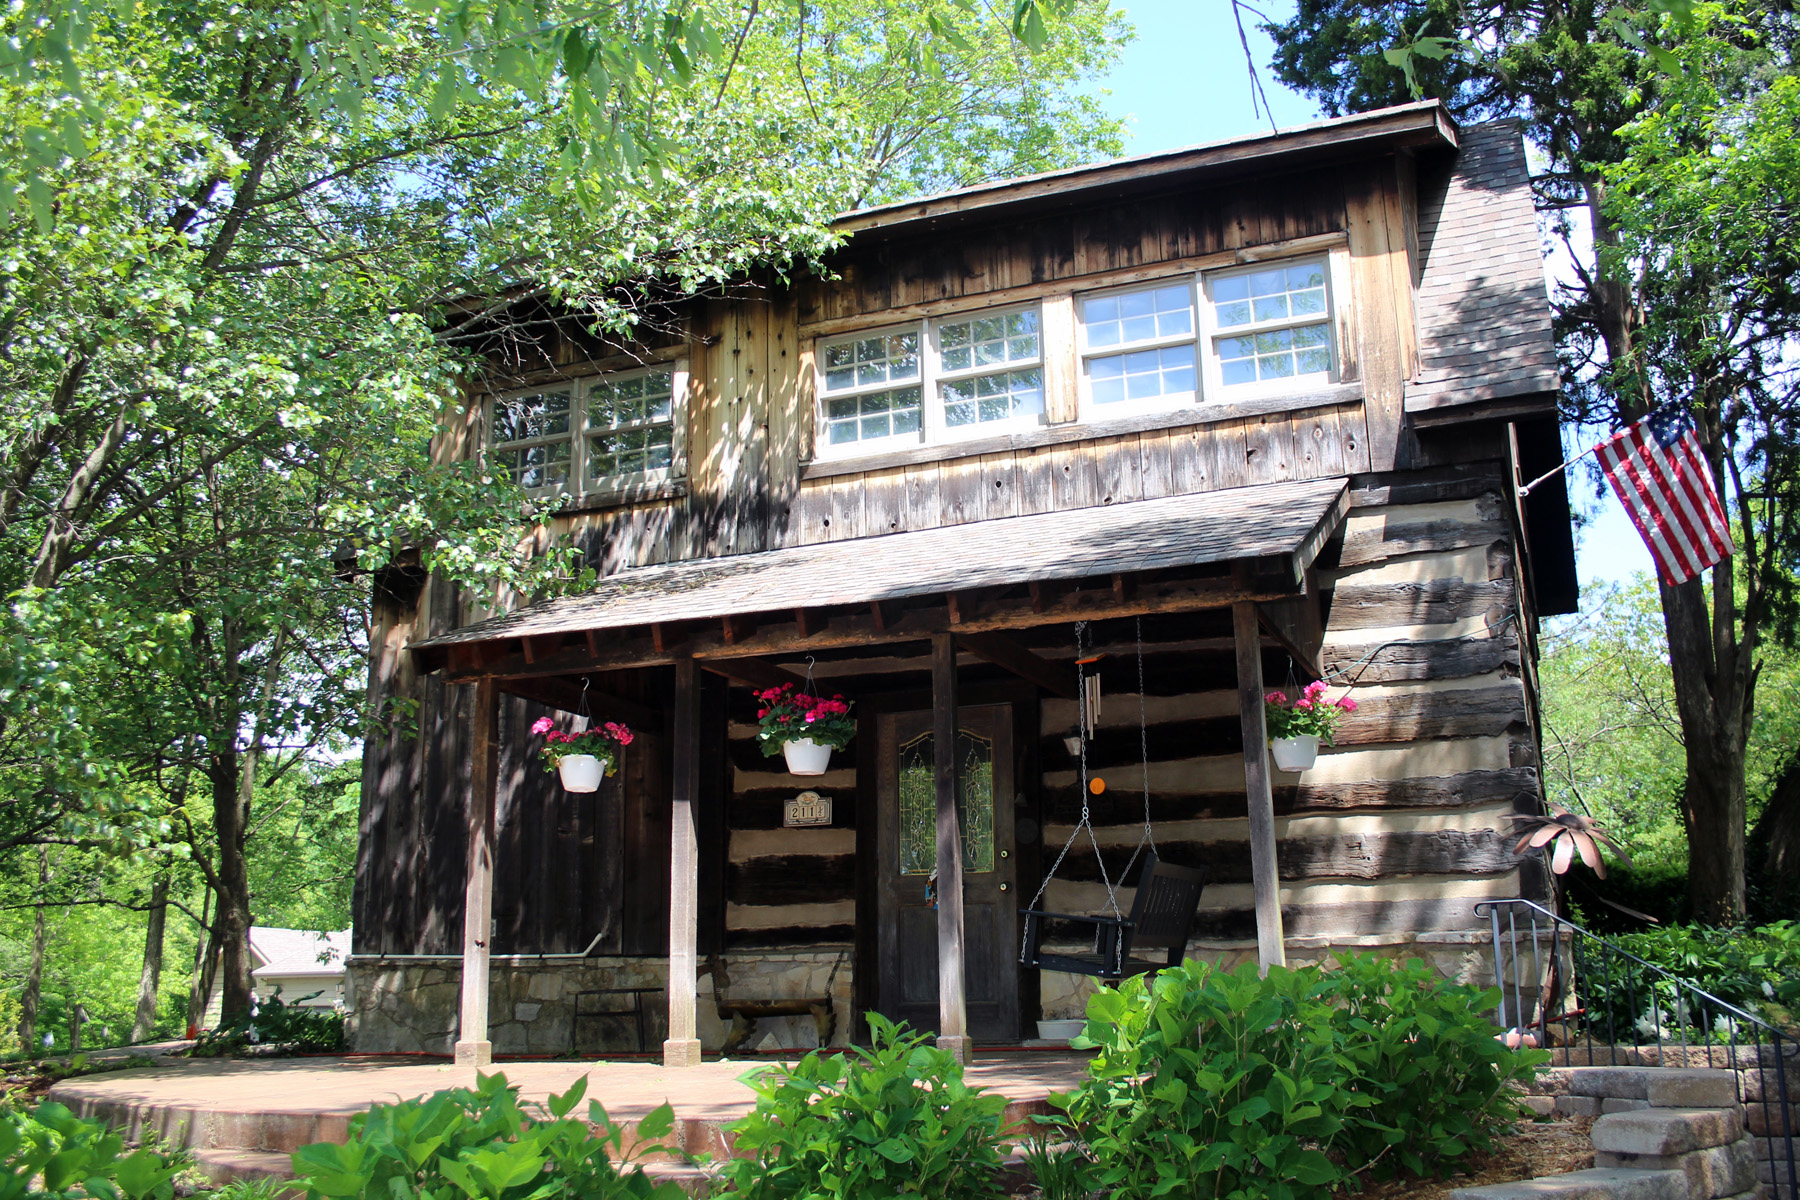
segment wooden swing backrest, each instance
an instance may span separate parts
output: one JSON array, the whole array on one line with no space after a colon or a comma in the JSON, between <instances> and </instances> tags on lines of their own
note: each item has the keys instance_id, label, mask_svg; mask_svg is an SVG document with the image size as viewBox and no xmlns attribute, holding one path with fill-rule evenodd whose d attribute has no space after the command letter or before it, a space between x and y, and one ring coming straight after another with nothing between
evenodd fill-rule
<instances>
[{"instance_id":1,"label":"wooden swing backrest","mask_svg":"<svg viewBox=\"0 0 1800 1200\"><path fill-rule=\"evenodd\" d=\"M1163 862L1152 851L1147 857L1132 910L1129 955L1141 957L1146 950L1184 952L1206 877L1205 868L1189 868Z\"/></svg>"}]
</instances>

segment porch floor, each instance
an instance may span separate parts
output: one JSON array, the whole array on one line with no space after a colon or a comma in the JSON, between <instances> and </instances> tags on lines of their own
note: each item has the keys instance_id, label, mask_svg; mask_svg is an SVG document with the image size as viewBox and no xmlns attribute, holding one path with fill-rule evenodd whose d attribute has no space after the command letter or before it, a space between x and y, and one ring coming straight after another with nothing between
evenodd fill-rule
<instances>
[{"instance_id":1,"label":"porch floor","mask_svg":"<svg viewBox=\"0 0 1800 1200\"><path fill-rule=\"evenodd\" d=\"M380 1056L236 1060L159 1059L153 1066L64 1080L48 1096L83 1115L102 1118L138 1137L152 1131L167 1142L188 1146L214 1178L287 1174L285 1154L310 1142L347 1140L349 1117L371 1105L474 1084L476 1071L433 1058ZM729 1150L723 1127L750 1111L755 1097L740 1077L760 1060L709 1061L693 1069L669 1070L657 1062L506 1061L494 1065L531 1100L566 1091L582 1075L588 1076L588 1098L598 1100L616 1121L631 1125L666 1100L673 1106L678 1120L672 1140L683 1153L721 1156ZM1050 1112L1046 1096L1073 1088L1085 1074L1086 1056L1069 1053L998 1053L978 1056L965 1075L968 1081L1008 1096L1007 1123L1020 1125L1030 1114Z\"/></svg>"}]
</instances>

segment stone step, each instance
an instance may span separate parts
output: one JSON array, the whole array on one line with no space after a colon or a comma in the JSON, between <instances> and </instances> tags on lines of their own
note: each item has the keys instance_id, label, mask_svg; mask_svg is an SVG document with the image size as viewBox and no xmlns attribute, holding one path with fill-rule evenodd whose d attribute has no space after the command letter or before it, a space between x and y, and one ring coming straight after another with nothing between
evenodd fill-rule
<instances>
[{"instance_id":1,"label":"stone step","mask_svg":"<svg viewBox=\"0 0 1800 1200\"><path fill-rule=\"evenodd\" d=\"M1451 1190L1450 1196L1457 1200L1690 1200L1686 1177L1681 1171L1654 1171L1612 1168L1594 1168L1586 1170L1510 1183L1492 1184Z\"/></svg>"},{"instance_id":2,"label":"stone step","mask_svg":"<svg viewBox=\"0 0 1800 1200\"><path fill-rule=\"evenodd\" d=\"M1675 1155L1649 1155L1596 1152L1595 1167L1681 1171L1688 1179L1689 1195L1695 1200L1715 1200L1754 1189L1758 1181L1754 1151L1749 1139L1740 1139L1730 1144Z\"/></svg>"},{"instance_id":3,"label":"stone step","mask_svg":"<svg viewBox=\"0 0 1800 1200\"><path fill-rule=\"evenodd\" d=\"M295 1178L290 1155L278 1152L230 1149L199 1149L191 1151L197 1168L220 1186L236 1182L256 1183L265 1180L287 1180ZM295 1188L284 1194L300 1195L302 1190Z\"/></svg>"},{"instance_id":4,"label":"stone step","mask_svg":"<svg viewBox=\"0 0 1800 1200\"><path fill-rule=\"evenodd\" d=\"M1591 1135L1596 1152L1619 1154L1672 1156L1729 1144L1743 1136L1743 1122L1736 1108L1704 1108L1700 1109L1654 1108L1640 1111L1616 1113L1600 1117L1594 1124Z\"/></svg>"}]
</instances>

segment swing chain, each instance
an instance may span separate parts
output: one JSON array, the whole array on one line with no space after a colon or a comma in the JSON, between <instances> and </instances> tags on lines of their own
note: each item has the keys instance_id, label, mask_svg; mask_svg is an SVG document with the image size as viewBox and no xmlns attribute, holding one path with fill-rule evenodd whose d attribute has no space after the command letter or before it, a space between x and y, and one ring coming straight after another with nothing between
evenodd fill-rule
<instances>
[{"instance_id":1,"label":"swing chain","mask_svg":"<svg viewBox=\"0 0 1800 1200\"><path fill-rule=\"evenodd\" d=\"M1079 783L1081 805L1079 818L1042 881L1028 908L1035 910L1080 833L1085 829L1093 847L1097 866L1108 895L1109 906L1116 919L1123 920L1116 893L1106 870L1103 856L1091 823L1091 815L1087 757L1087 733L1085 715L1087 672L1081 660L1086 657L1087 621L1077 621L1076 626L1077 713L1080 736ZM1022 935L1020 961L1028 958L1030 947L1028 935Z\"/></svg>"}]
</instances>

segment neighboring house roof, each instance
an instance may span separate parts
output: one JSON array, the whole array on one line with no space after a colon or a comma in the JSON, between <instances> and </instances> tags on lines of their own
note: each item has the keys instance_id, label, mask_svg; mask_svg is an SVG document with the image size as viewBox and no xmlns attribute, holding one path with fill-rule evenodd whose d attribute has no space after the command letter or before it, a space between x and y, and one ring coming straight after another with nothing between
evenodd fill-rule
<instances>
[{"instance_id":1,"label":"neighboring house roof","mask_svg":"<svg viewBox=\"0 0 1800 1200\"><path fill-rule=\"evenodd\" d=\"M250 973L255 977L336 977L344 974L344 961L350 953L351 931L324 932L253 926L249 932L250 949L258 964Z\"/></svg>"},{"instance_id":2,"label":"neighboring house roof","mask_svg":"<svg viewBox=\"0 0 1800 1200\"><path fill-rule=\"evenodd\" d=\"M500 639L886 600L987 587L1190 566L1277 555L1299 555L1303 570L1337 527L1347 507L1345 479L1331 479L1279 483L991 520L747 554L630 569L600 580L589 592L528 607L414 644L413 650Z\"/></svg>"},{"instance_id":3,"label":"neighboring house roof","mask_svg":"<svg viewBox=\"0 0 1800 1200\"><path fill-rule=\"evenodd\" d=\"M1520 126L1510 119L1463 130L1460 153L1440 195L1421 178L1420 247L1423 264L1417 295L1417 314L1421 337L1419 374L1406 390L1406 410L1421 413L1558 391L1560 384L1541 245Z\"/></svg>"}]
</instances>

